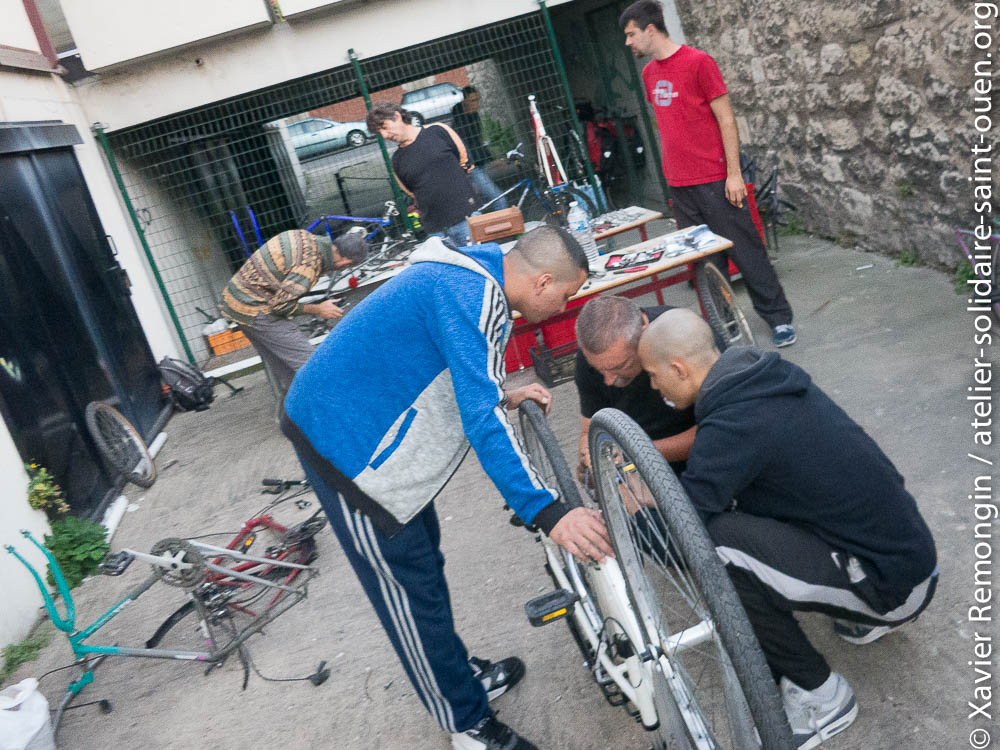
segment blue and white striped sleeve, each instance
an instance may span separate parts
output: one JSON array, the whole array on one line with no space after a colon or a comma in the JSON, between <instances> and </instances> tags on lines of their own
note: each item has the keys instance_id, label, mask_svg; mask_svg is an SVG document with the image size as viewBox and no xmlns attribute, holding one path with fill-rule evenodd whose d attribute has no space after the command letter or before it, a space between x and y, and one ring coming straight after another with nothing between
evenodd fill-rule
<instances>
[{"instance_id":1,"label":"blue and white striped sleeve","mask_svg":"<svg viewBox=\"0 0 1000 750\"><path fill-rule=\"evenodd\" d=\"M474 272L456 269L442 277L435 291L435 309L438 328L437 341L450 372L464 430L484 469L510 507L526 523L536 522L547 534L567 510L554 492L546 488L530 463L508 418L503 394L504 370L503 353L500 346L506 326L512 324L507 315L507 307L502 290Z\"/></svg>"}]
</instances>

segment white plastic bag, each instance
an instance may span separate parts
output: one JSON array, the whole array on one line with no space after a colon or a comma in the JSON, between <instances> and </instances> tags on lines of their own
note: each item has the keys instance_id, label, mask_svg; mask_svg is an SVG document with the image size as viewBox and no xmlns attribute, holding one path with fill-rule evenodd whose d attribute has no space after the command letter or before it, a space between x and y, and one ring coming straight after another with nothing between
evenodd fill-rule
<instances>
[{"instance_id":1,"label":"white plastic bag","mask_svg":"<svg viewBox=\"0 0 1000 750\"><path fill-rule=\"evenodd\" d=\"M48 703L45 697L37 690L38 680L30 677L19 683L0 691L0 750L55 750L55 746L49 716Z\"/></svg>"}]
</instances>

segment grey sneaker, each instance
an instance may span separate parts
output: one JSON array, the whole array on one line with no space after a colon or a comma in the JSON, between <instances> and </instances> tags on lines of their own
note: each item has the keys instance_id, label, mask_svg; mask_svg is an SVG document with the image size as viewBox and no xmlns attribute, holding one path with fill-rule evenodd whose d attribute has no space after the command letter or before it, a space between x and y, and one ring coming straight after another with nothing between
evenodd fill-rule
<instances>
[{"instance_id":1,"label":"grey sneaker","mask_svg":"<svg viewBox=\"0 0 1000 750\"><path fill-rule=\"evenodd\" d=\"M537 750L536 746L520 737L510 728L492 716L487 716L470 729L462 733L451 734L453 750Z\"/></svg>"},{"instance_id":2,"label":"grey sneaker","mask_svg":"<svg viewBox=\"0 0 1000 750\"><path fill-rule=\"evenodd\" d=\"M834 618L833 623L834 632L845 641L857 645L863 645L871 643L877 640L896 629L896 627L885 625L872 626L846 620Z\"/></svg>"},{"instance_id":3,"label":"grey sneaker","mask_svg":"<svg viewBox=\"0 0 1000 750\"><path fill-rule=\"evenodd\" d=\"M809 750L818 746L828 739L849 727L857 717L858 709L852 690L844 677L837 673L831 673L835 680L836 689L832 698L828 700L820 700L813 692L805 690L785 678L781 679L780 685L784 707L792 729L795 746L800 750Z\"/></svg>"},{"instance_id":4,"label":"grey sneaker","mask_svg":"<svg viewBox=\"0 0 1000 750\"><path fill-rule=\"evenodd\" d=\"M522 661L516 657L510 657L494 663L487 660L472 657L468 660L474 676L481 681L490 701L494 700L519 682L525 672L525 667Z\"/></svg>"}]
</instances>

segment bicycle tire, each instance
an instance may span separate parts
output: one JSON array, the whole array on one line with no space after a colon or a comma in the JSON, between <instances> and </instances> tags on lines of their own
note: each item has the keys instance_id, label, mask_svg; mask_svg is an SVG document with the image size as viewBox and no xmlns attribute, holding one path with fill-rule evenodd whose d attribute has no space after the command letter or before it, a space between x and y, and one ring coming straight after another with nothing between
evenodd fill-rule
<instances>
[{"instance_id":1,"label":"bicycle tire","mask_svg":"<svg viewBox=\"0 0 1000 750\"><path fill-rule=\"evenodd\" d=\"M144 488L148 488L155 482L157 474L155 464L142 438L130 422L114 407L102 402L92 402L85 408L85 418L88 430L107 466L130 482Z\"/></svg>"},{"instance_id":2,"label":"bicycle tire","mask_svg":"<svg viewBox=\"0 0 1000 750\"><path fill-rule=\"evenodd\" d=\"M665 747L706 749L759 748L786 750L795 745L776 685L741 602L696 511L672 471L642 429L619 410L603 409L592 418L589 440L599 500L633 608L645 628L652 650L661 654L654 672L654 701L657 709L682 718L680 727L661 720L659 730Z\"/></svg>"},{"instance_id":3,"label":"bicycle tire","mask_svg":"<svg viewBox=\"0 0 1000 750\"><path fill-rule=\"evenodd\" d=\"M734 291L726 278L716 265L709 260L703 260L697 265L696 276L697 294L705 314L706 319L714 334L717 344L721 343L720 350L735 346L755 345L755 340L747 319L737 303Z\"/></svg>"}]
</instances>

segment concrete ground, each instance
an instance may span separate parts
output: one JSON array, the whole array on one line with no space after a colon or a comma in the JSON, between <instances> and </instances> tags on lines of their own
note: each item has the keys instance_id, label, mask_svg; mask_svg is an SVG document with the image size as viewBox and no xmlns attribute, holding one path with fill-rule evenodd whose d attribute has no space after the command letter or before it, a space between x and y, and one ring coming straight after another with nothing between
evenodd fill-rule
<instances>
[{"instance_id":1,"label":"concrete ground","mask_svg":"<svg viewBox=\"0 0 1000 750\"><path fill-rule=\"evenodd\" d=\"M973 515L968 497L978 468L965 454L973 449L970 408L965 398L974 359L972 321L946 275L925 268L898 268L892 260L806 237L784 238L775 263L795 310L799 342L781 354L799 364L879 442L905 477L937 539L942 580L933 604L917 622L867 647L854 647L834 638L824 617L804 617L809 634L854 687L861 710L856 725L824 745L832 750L965 747L975 723L966 719L975 677L970 666L974 635L998 635L989 623L970 627L965 614L973 599ZM254 661L263 674L279 677L307 675L324 659L333 671L326 685L266 682L252 674L247 691L241 691L242 672L236 659L205 677L197 664L118 658L104 664L78 702L109 698L114 710L106 716L90 705L67 713L60 734L60 747L76 750L135 747L159 750L266 747L410 750L446 750L450 743L424 711L333 536L327 531L320 536L320 570L307 598L251 642ZM527 662L523 684L496 702L501 717L542 748L581 750L648 747L651 739L620 709L605 704L564 624L532 629L523 614L523 602L550 587L540 546L530 534L509 525L499 496L471 455L437 501L457 626L472 654L495 658L517 653ZM301 477L291 450L275 428L271 391L260 373L244 378L245 392L230 399L222 387L210 411L177 415L168 426L169 440L157 460L162 475L150 490L128 489L135 511L127 513L112 546L148 550L159 538L233 531L270 497L258 493L262 476ZM94 642L139 645L183 598L181 590L159 584L100 632ZM77 590L79 622L88 622L147 574L137 563L121 578L94 577ZM574 385L556 387L552 424L566 449L573 451L579 425ZM69 646L57 635L37 661L20 668L14 681L68 663ZM41 685L52 706L58 702L70 672L46 676ZM311 512L287 504L274 511L278 519L290 525ZM666 294L672 304L694 305L693 293L682 284ZM185 624L174 643L198 648L198 636ZM751 315L765 349L771 346L764 324ZM513 384L532 378L529 371L511 376Z\"/></svg>"}]
</instances>

